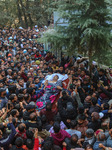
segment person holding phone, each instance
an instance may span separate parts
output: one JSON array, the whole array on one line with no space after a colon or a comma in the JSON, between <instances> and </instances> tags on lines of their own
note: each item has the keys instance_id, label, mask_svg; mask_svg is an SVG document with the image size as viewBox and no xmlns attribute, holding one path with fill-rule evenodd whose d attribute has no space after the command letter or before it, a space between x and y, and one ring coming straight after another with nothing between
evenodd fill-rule
<instances>
[{"instance_id":1,"label":"person holding phone","mask_svg":"<svg viewBox=\"0 0 112 150\"><path fill-rule=\"evenodd\" d=\"M0 147L3 147L5 149L3 150L7 150L9 146L10 143L11 145L11 143L14 139L14 137L16 133L15 127L14 126L12 122L12 116L11 116L8 118L9 122L7 126L10 128L11 132L9 136L5 139L3 139L3 133L1 129L0 132Z\"/></svg>"}]
</instances>

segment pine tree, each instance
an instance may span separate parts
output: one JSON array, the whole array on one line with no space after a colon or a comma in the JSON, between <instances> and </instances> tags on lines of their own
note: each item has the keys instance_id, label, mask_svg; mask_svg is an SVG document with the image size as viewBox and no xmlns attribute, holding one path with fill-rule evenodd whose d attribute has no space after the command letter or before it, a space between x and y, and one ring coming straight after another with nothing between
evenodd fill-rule
<instances>
[{"instance_id":1,"label":"pine tree","mask_svg":"<svg viewBox=\"0 0 112 150\"><path fill-rule=\"evenodd\" d=\"M104 0L70 0L66 1L60 1L56 2L57 4L57 11L60 12L61 18L62 18L68 21L68 26L63 27L59 26L57 26L56 31L57 31L57 35L59 34L61 38L60 43L63 43L63 47L64 46L73 54L75 50L76 52L88 55L91 64L93 58L97 59L100 63L104 61L105 54L110 48L111 29L112 25L111 23L112 19L112 12L110 12L110 8L112 8L110 4L110 1ZM57 36L57 40L55 37L55 43L60 40Z\"/></svg>"}]
</instances>

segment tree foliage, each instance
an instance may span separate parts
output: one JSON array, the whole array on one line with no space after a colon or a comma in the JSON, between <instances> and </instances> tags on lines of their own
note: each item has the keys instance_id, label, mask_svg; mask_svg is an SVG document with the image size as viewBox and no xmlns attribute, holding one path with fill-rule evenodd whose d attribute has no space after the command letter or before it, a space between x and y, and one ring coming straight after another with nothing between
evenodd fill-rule
<instances>
[{"instance_id":1,"label":"tree foliage","mask_svg":"<svg viewBox=\"0 0 112 150\"><path fill-rule=\"evenodd\" d=\"M68 26L56 26L55 29L56 29L52 34L48 32L42 37L43 41L47 41L51 43L54 49L66 49L70 54L74 54L75 52L80 53L87 56L87 54L92 62L92 59L97 59L97 61L101 63L103 62L108 63L109 58L109 56L111 60L112 51L112 47L111 49L112 43L111 41L112 37L112 1L110 0L1 0L0 3L0 26L2 27L7 25L8 26L16 27L21 26L25 28L29 26L31 27L36 24L40 26L44 25L48 25L49 21L53 22L52 21L53 11L56 11L60 13L60 18L62 18L66 21L68 22Z\"/></svg>"},{"instance_id":2,"label":"tree foliage","mask_svg":"<svg viewBox=\"0 0 112 150\"><path fill-rule=\"evenodd\" d=\"M21 26L27 28L29 26L31 27L36 24L39 25L47 25L51 17L51 12L47 10L50 6L50 0L18 0L1 0L0 5L0 25L2 26L6 25L11 26Z\"/></svg>"},{"instance_id":3,"label":"tree foliage","mask_svg":"<svg viewBox=\"0 0 112 150\"><path fill-rule=\"evenodd\" d=\"M59 41L63 44L62 48L64 46L73 54L75 50L79 53L84 54L89 56L90 61L91 63L93 58L97 59L97 61L101 63L105 61L107 56L107 51L111 51L111 43L112 17L112 12L110 11L112 7L111 1L107 0L74 0L65 1L59 1L55 3L57 3L57 7L56 12L57 10L60 14L60 18L62 18L66 20L64 21L68 21L68 26L57 26L56 30L57 34L61 35L61 39L63 39ZM55 38L55 41L52 41L57 43L58 39ZM52 38L53 40L53 36L52 34Z\"/></svg>"}]
</instances>

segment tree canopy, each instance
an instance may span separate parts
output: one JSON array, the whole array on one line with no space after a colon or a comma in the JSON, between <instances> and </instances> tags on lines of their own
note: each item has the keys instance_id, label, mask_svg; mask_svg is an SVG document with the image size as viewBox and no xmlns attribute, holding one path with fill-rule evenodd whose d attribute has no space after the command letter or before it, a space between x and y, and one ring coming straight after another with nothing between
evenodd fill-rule
<instances>
[{"instance_id":1,"label":"tree canopy","mask_svg":"<svg viewBox=\"0 0 112 150\"><path fill-rule=\"evenodd\" d=\"M58 32L51 36L51 35L44 36L49 42L51 38L52 37L51 43L55 43L54 47L55 46L57 46L57 48L62 49L63 46L73 55L74 52L77 52L87 56L88 54L90 61L95 58L99 62L101 63L105 61L108 53L106 52L111 52L111 48L112 26L112 12L110 11L112 7L111 1L105 0L95 1L97 0L71 0L69 1L58 1L55 10L56 11L60 13L60 18L62 18L66 21L68 22L68 26L58 26L57 25L56 30ZM56 39L56 35L58 35L57 37Z\"/></svg>"},{"instance_id":2,"label":"tree canopy","mask_svg":"<svg viewBox=\"0 0 112 150\"><path fill-rule=\"evenodd\" d=\"M0 27L7 26L17 27L20 26L26 28L30 26L31 27L34 25L38 25L40 26L45 25L49 25L49 23L53 21L53 12L55 11L59 13L61 18L68 22L68 26L55 26L55 31L53 31L54 28L50 29L49 31L45 33L42 39L44 41L50 42L53 48L53 49L66 50L69 54L73 55L75 53L79 53L83 55L88 55L90 60L92 61L92 59L97 59L98 62L103 63L101 62L109 64L108 63L112 56L112 47L111 49L112 43L112 1L110 0L54 0L1 0L0 5Z\"/></svg>"},{"instance_id":3,"label":"tree canopy","mask_svg":"<svg viewBox=\"0 0 112 150\"><path fill-rule=\"evenodd\" d=\"M2 0L0 3L0 25L1 27L5 25L16 27L17 26L21 26L25 28L27 28L29 26L31 27L36 24L39 25L48 25L48 23L51 17L50 12L48 8L50 7L50 0L18 0Z\"/></svg>"}]
</instances>

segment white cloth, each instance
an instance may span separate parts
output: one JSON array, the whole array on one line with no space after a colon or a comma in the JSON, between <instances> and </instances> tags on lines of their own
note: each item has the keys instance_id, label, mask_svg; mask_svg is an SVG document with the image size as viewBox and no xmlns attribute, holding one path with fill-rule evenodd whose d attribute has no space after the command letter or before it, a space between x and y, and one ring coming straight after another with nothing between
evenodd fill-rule
<instances>
[{"instance_id":1,"label":"white cloth","mask_svg":"<svg viewBox=\"0 0 112 150\"><path fill-rule=\"evenodd\" d=\"M43 84L46 80L50 81L53 80L53 79L56 74L59 78L57 79L63 81L67 79L68 79L68 75L67 74L63 75L58 73L53 73L55 74L49 75L46 76L44 82L43 80Z\"/></svg>"},{"instance_id":2,"label":"white cloth","mask_svg":"<svg viewBox=\"0 0 112 150\"><path fill-rule=\"evenodd\" d=\"M49 81L53 80L54 76L58 75L57 76L59 77L58 80L62 80L63 81L67 79L68 77L68 75L67 74L63 75L58 73L54 73L54 74L46 76L46 78L45 79Z\"/></svg>"},{"instance_id":3,"label":"white cloth","mask_svg":"<svg viewBox=\"0 0 112 150\"><path fill-rule=\"evenodd\" d=\"M18 28L22 30L24 28L20 27Z\"/></svg>"}]
</instances>

